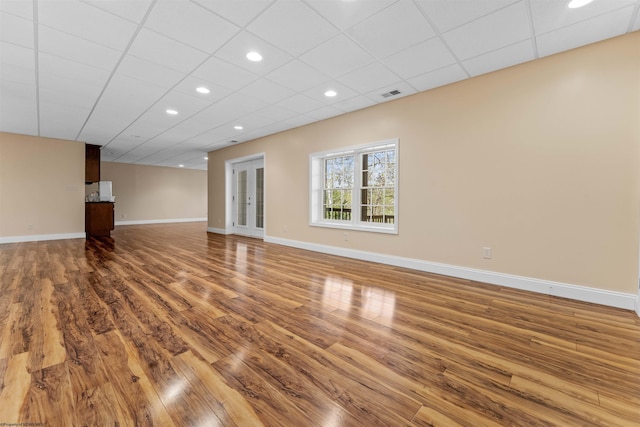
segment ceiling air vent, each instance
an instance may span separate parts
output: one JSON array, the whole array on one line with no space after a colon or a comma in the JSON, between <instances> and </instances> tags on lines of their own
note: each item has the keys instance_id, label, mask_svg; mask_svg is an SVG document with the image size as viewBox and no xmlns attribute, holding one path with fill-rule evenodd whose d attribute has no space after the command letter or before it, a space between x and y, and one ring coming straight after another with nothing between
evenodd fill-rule
<instances>
[{"instance_id":1,"label":"ceiling air vent","mask_svg":"<svg viewBox=\"0 0 640 427\"><path fill-rule=\"evenodd\" d=\"M397 95L401 93L399 90L393 90L386 93L381 94L382 97L386 98Z\"/></svg>"}]
</instances>

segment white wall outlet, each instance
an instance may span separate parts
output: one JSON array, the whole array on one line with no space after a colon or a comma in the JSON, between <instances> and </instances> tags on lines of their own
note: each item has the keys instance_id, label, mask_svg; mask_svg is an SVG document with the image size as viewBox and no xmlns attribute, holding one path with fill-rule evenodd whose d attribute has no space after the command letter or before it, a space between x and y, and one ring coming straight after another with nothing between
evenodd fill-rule
<instances>
[{"instance_id":1,"label":"white wall outlet","mask_svg":"<svg viewBox=\"0 0 640 427\"><path fill-rule=\"evenodd\" d=\"M486 259L491 259L492 257L492 248L490 247L483 247L482 252L483 250L483 258Z\"/></svg>"},{"instance_id":2,"label":"white wall outlet","mask_svg":"<svg viewBox=\"0 0 640 427\"><path fill-rule=\"evenodd\" d=\"M346 231L343 236L344 240L344 241L348 241L349 239L349 235Z\"/></svg>"}]
</instances>

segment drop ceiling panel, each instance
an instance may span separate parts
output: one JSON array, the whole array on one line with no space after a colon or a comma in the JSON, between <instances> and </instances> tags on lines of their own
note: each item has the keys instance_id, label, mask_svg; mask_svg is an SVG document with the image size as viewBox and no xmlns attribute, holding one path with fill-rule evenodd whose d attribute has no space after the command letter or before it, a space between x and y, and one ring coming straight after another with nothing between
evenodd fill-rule
<instances>
[{"instance_id":1,"label":"drop ceiling panel","mask_svg":"<svg viewBox=\"0 0 640 427\"><path fill-rule=\"evenodd\" d=\"M35 90L33 84L24 84L0 80L0 129L6 132L19 133L33 135L38 135L37 107Z\"/></svg>"},{"instance_id":2,"label":"drop ceiling panel","mask_svg":"<svg viewBox=\"0 0 640 427\"><path fill-rule=\"evenodd\" d=\"M339 102L335 103L333 106L345 112L349 112L365 108L370 106L376 104L376 102L365 96L358 96Z\"/></svg>"},{"instance_id":3,"label":"drop ceiling panel","mask_svg":"<svg viewBox=\"0 0 640 427\"><path fill-rule=\"evenodd\" d=\"M40 52L49 54L111 72L115 67L119 60L121 55L120 51L50 28L43 26L39 26L38 36Z\"/></svg>"},{"instance_id":4,"label":"drop ceiling panel","mask_svg":"<svg viewBox=\"0 0 640 427\"><path fill-rule=\"evenodd\" d=\"M116 49L124 49L128 44L136 29L136 25L130 22L87 4L82 3L76 0L49 0L38 2L38 19L40 24Z\"/></svg>"},{"instance_id":5,"label":"drop ceiling panel","mask_svg":"<svg viewBox=\"0 0 640 427\"><path fill-rule=\"evenodd\" d=\"M308 65L333 78L340 76L361 67L374 62L374 58L362 48L344 34L341 34L326 42L300 57L301 60Z\"/></svg>"},{"instance_id":6,"label":"drop ceiling panel","mask_svg":"<svg viewBox=\"0 0 640 427\"><path fill-rule=\"evenodd\" d=\"M209 80L190 76L186 78L175 86L173 90L184 94L194 98L199 101L204 101L208 103L213 103L219 101L234 92L227 88L221 86ZM203 86L211 91L207 94L203 94L196 91L197 88Z\"/></svg>"},{"instance_id":7,"label":"drop ceiling panel","mask_svg":"<svg viewBox=\"0 0 640 427\"><path fill-rule=\"evenodd\" d=\"M342 111L332 106L326 106L319 109L306 113L307 116L311 117L316 120L325 120L325 119L337 116L343 113Z\"/></svg>"},{"instance_id":8,"label":"drop ceiling panel","mask_svg":"<svg viewBox=\"0 0 640 427\"><path fill-rule=\"evenodd\" d=\"M83 1L95 7L125 19L136 24L140 23L144 17L148 9L152 2L152 0L85 0Z\"/></svg>"},{"instance_id":9,"label":"drop ceiling panel","mask_svg":"<svg viewBox=\"0 0 640 427\"><path fill-rule=\"evenodd\" d=\"M103 87L107 82L109 75L108 71L56 56L44 53L39 53L39 73L40 81L47 83L53 80L57 77L63 78L67 81L76 81L92 87Z\"/></svg>"},{"instance_id":10,"label":"drop ceiling panel","mask_svg":"<svg viewBox=\"0 0 640 427\"><path fill-rule=\"evenodd\" d=\"M89 114L90 108L82 108L69 106L58 103L48 103L41 100L39 112L40 126L40 133L55 138L75 140L82 126Z\"/></svg>"},{"instance_id":11,"label":"drop ceiling panel","mask_svg":"<svg viewBox=\"0 0 640 427\"><path fill-rule=\"evenodd\" d=\"M563 28L537 37L537 41L538 51L541 57L582 46L596 41L613 37L623 34L623 29L630 21L635 6L630 6L584 21Z\"/></svg>"},{"instance_id":12,"label":"drop ceiling panel","mask_svg":"<svg viewBox=\"0 0 640 427\"><path fill-rule=\"evenodd\" d=\"M244 27L271 4L273 3L273 0L244 0L240 1L218 0L192 0L196 3L239 26Z\"/></svg>"},{"instance_id":13,"label":"drop ceiling panel","mask_svg":"<svg viewBox=\"0 0 640 427\"><path fill-rule=\"evenodd\" d=\"M386 58L383 62L386 66L404 79L408 79L455 63L456 59L442 41L438 38L434 38L418 44L410 48Z\"/></svg>"},{"instance_id":14,"label":"drop ceiling panel","mask_svg":"<svg viewBox=\"0 0 640 427\"><path fill-rule=\"evenodd\" d=\"M457 0L453 1L431 0L416 0L420 7L429 17L437 29L441 32L446 32L477 19L484 17L503 8L513 4L520 0ZM543 0L549 3L552 1Z\"/></svg>"},{"instance_id":15,"label":"drop ceiling panel","mask_svg":"<svg viewBox=\"0 0 640 427\"><path fill-rule=\"evenodd\" d=\"M293 59L289 54L258 37L250 33L244 31L236 36L217 52L215 56L232 64L242 68L252 73L263 76L276 69ZM263 60L259 62L252 62L246 58L246 54L251 51L256 51L262 55Z\"/></svg>"},{"instance_id":16,"label":"drop ceiling panel","mask_svg":"<svg viewBox=\"0 0 640 427\"><path fill-rule=\"evenodd\" d=\"M356 91L337 81L331 81L304 92L307 96L320 102L325 105L334 104L359 95ZM323 94L329 90L333 90L337 92L337 95L333 97L328 97Z\"/></svg>"},{"instance_id":17,"label":"drop ceiling panel","mask_svg":"<svg viewBox=\"0 0 640 427\"><path fill-rule=\"evenodd\" d=\"M585 7L573 9L569 9L564 1L547 2L535 1L531 2L532 17L536 34L540 35L549 32L574 24L588 20L602 14L627 7L638 3L634 0L597 0Z\"/></svg>"},{"instance_id":18,"label":"drop ceiling panel","mask_svg":"<svg viewBox=\"0 0 640 427\"><path fill-rule=\"evenodd\" d=\"M385 86L400 83L401 81L400 77L381 64L377 62L351 72L337 79L340 82L362 94L366 93Z\"/></svg>"},{"instance_id":19,"label":"drop ceiling panel","mask_svg":"<svg viewBox=\"0 0 640 427\"><path fill-rule=\"evenodd\" d=\"M379 59L383 58L421 42L436 35L428 22L420 12L411 0L401 0L396 3L348 30L347 33L370 53Z\"/></svg>"},{"instance_id":20,"label":"drop ceiling panel","mask_svg":"<svg viewBox=\"0 0 640 427\"><path fill-rule=\"evenodd\" d=\"M299 55L309 50L336 35L338 30L303 2L293 2L289 0L279 0L248 26L249 31L278 46L286 52L295 56Z\"/></svg>"},{"instance_id":21,"label":"drop ceiling panel","mask_svg":"<svg viewBox=\"0 0 640 427\"><path fill-rule=\"evenodd\" d=\"M20 17L3 12L0 12L0 41L7 42L24 47L33 49L34 45L34 30L32 20L25 19Z\"/></svg>"},{"instance_id":22,"label":"drop ceiling panel","mask_svg":"<svg viewBox=\"0 0 640 427\"><path fill-rule=\"evenodd\" d=\"M194 48L147 29L142 29L131 46L129 53L135 56L181 72L190 72L203 62L207 58L207 54Z\"/></svg>"},{"instance_id":23,"label":"drop ceiling panel","mask_svg":"<svg viewBox=\"0 0 640 427\"><path fill-rule=\"evenodd\" d=\"M267 78L288 88L299 92L309 89L329 80L330 77L316 70L310 66L296 59L288 63L268 74Z\"/></svg>"},{"instance_id":24,"label":"drop ceiling panel","mask_svg":"<svg viewBox=\"0 0 640 427\"><path fill-rule=\"evenodd\" d=\"M282 106L274 105L258 111L257 114L267 118L272 122L280 122L294 117L298 115L299 113L287 108Z\"/></svg>"},{"instance_id":25,"label":"drop ceiling panel","mask_svg":"<svg viewBox=\"0 0 640 427\"><path fill-rule=\"evenodd\" d=\"M211 57L191 73L192 77L205 79L207 81L211 81L221 86L231 90L237 90L245 86L258 78L258 75L218 58Z\"/></svg>"},{"instance_id":26,"label":"drop ceiling panel","mask_svg":"<svg viewBox=\"0 0 640 427\"><path fill-rule=\"evenodd\" d=\"M139 58L129 54L124 57L117 70L117 73L140 80L149 82L160 87L168 89L177 84L183 77L183 73L166 67L154 62Z\"/></svg>"},{"instance_id":27,"label":"drop ceiling panel","mask_svg":"<svg viewBox=\"0 0 640 427\"><path fill-rule=\"evenodd\" d=\"M465 71L458 64L454 64L407 80L413 87L419 91L423 91L435 88L466 79L468 77Z\"/></svg>"},{"instance_id":28,"label":"drop ceiling panel","mask_svg":"<svg viewBox=\"0 0 640 427\"><path fill-rule=\"evenodd\" d=\"M297 94L282 101L275 105L296 112L297 114L301 114L318 109L325 105L324 103L320 101L310 97L304 94Z\"/></svg>"},{"instance_id":29,"label":"drop ceiling panel","mask_svg":"<svg viewBox=\"0 0 640 427\"><path fill-rule=\"evenodd\" d=\"M29 20L33 20L33 2L29 1L19 0L0 0L0 11L6 12Z\"/></svg>"},{"instance_id":30,"label":"drop ceiling panel","mask_svg":"<svg viewBox=\"0 0 640 427\"><path fill-rule=\"evenodd\" d=\"M116 109L121 108L127 110L132 110L141 113L157 102L166 92L165 88L147 82L122 75L115 75L111 80L103 94L100 103L111 109Z\"/></svg>"},{"instance_id":31,"label":"drop ceiling panel","mask_svg":"<svg viewBox=\"0 0 640 427\"><path fill-rule=\"evenodd\" d=\"M306 0L306 2L339 29L344 30L363 21L369 17L399 1L397 0L378 0L356 1L330 0Z\"/></svg>"},{"instance_id":32,"label":"drop ceiling panel","mask_svg":"<svg viewBox=\"0 0 640 427\"><path fill-rule=\"evenodd\" d=\"M276 103L295 94L293 90L287 88L269 80L262 78L251 83L239 91L240 93L257 98L265 102Z\"/></svg>"},{"instance_id":33,"label":"drop ceiling panel","mask_svg":"<svg viewBox=\"0 0 640 427\"><path fill-rule=\"evenodd\" d=\"M27 85L32 85L31 90L34 94L36 89L34 85L36 81L35 76L35 57L34 50L27 48L4 42L0 42L0 52L3 52L0 56L0 77L3 81L21 83Z\"/></svg>"},{"instance_id":34,"label":"drop ceiling panel","mask_svg":"<svg viewBox=\"0 0 640 427\"><path fill-rule=\"evenodd\" d=\"M186 0L158 0L145 23L145 27L200 50L208 53L212 53L225 43L231 37L239 31L239 27L219 17L201 6Z\"/></svg>"},{"instance_id":35,"label":"drop ceiling panel","mask_svg":"<svg viewBox=\"0 0 640 427\"><path fill-rule=\"evenodd\" d=\"M524 1L518 2L485 17L481 18L443 34L444 39L453 51L457 58L463 60L478 56L494 50L520 42L531 37L529 19Z\"/></svg>"},{"instance_id":36,"label":"drop ceiling panel","mask_svg":"<svg viewBox=\"0 0 640 427\"><path fill-rule=\"evenodd\" d=\"M211 105L210 101L206 99L198 99L192 96L179 91L173 90L161 98L154 106L149 109L147 114L157 117L163 121L179 122L189 117ZM167 109L172 109L178 111L177 116L171 116L165 113Z\"/></svg>"},{"instance_id":37,"label":"drop ceiling panel","mask_svg":"<svg viewBox=\"0 0 640 427\"><path fill-rule=\"evenodd\" d=\"M527 40L522 42L479 56L463 62L464 68L468 71L471 76L475 76L490 72L497 69L506 68L510 66L530 61L535 59L535 55L532 42Z\"/></svg>"}]
</instances>

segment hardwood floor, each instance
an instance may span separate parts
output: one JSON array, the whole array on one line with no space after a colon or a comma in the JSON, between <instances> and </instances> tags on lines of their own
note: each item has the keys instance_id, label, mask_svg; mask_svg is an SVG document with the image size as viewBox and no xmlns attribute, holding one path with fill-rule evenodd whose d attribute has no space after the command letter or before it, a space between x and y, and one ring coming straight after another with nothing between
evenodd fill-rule
<instances>
[{"instance_id":1,"label":"hardwood floor","mask_svg":"<svg viewBox=\"0 0 640 427\"><path fill-rule=\"evenodd\" d=\"M47 426L410 426L552 426L640 426L640 319L632 312L392 267L297 250L247 238L207 234L203 223L117 227L111 239L72 240L0 245L0 423L40 423Z\"/></svg>"}]
</instances>

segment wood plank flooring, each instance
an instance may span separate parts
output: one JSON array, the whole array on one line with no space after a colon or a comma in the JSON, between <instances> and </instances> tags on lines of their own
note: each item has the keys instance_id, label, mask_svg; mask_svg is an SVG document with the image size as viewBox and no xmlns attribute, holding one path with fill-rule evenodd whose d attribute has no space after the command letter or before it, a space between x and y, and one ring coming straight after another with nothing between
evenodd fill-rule
<instances>
[{"instance_id":1,"label":"wood plank flooring","mask_svg":"<svg viewBox=\"0 0 640 427\"><path fill-rule=\"evenodd\" d=\"M203 223L116 227L111 239L70 240L0 245L0 423L30 423L51 426L473 426L640 426L640 319L632 312L404 269L307 252L240 237L207 234Z\"/></svg>"}]
</instances>

